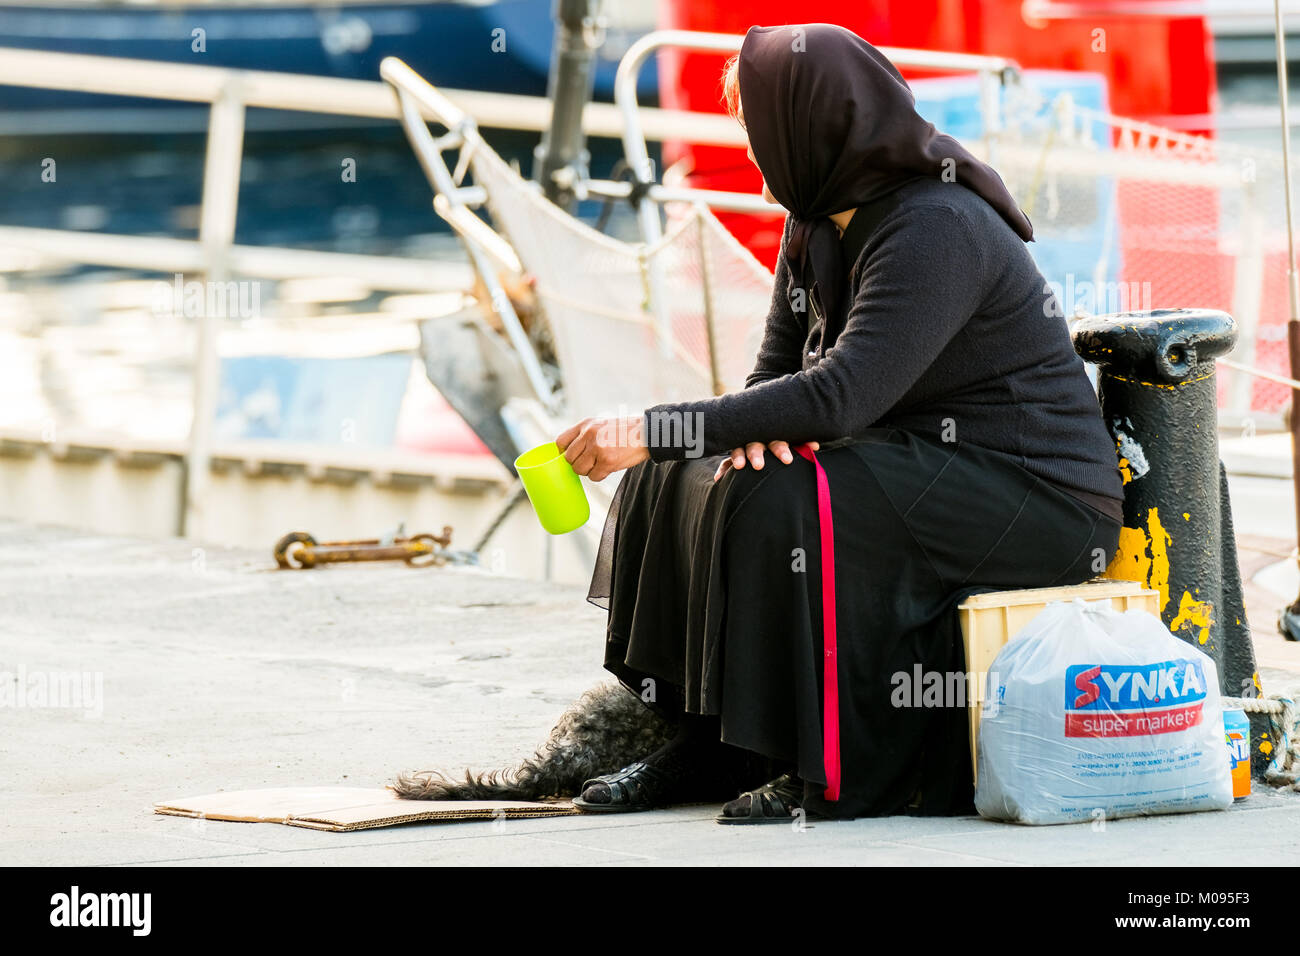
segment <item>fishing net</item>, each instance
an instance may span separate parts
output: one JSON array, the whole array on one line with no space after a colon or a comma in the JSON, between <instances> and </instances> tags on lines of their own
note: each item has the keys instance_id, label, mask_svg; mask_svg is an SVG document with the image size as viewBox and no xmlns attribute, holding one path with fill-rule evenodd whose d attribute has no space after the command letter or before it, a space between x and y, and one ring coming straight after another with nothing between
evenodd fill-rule
<instances>
[{"instance_id":1,"label":"fishing net","mask_svg":"<svg viewBox=\"0 0 1300 956\"><path fill-rule=\"evenodd\" d=\"M1281 155L1188 135L1063 103L1042 123L1010 124L994 148L992 160L1035 225L1037 240L1030 248L1069 316L1180 307L1220 309L1234 316L1240 332L1232 360L1282 375L1288 372L1285 214ZM1291 400L1288 387L1220 366L1219 408L1246 421L1252 413L1279 411Z\"/></svg>"},{"instance_id":2,"label":"fishing net","mask_svg":"<svg viewBox=\"0 0 1300 956\"><path fill-rule=\"evenodd\" d=\"M536 184L525 180L490 149L476 148L470 163L475 182L486 189L487 205L495 226L511 243L525 269L536 278L535 290L544 308L563 375L564 401L570 414L635 414L658 402L704 398L716 392L740 388L753 365L771 295L772 275L702 205L670 208L664 237L652 246L616 240L584 224L545 199Z\"/></svg>"}]
</instances>

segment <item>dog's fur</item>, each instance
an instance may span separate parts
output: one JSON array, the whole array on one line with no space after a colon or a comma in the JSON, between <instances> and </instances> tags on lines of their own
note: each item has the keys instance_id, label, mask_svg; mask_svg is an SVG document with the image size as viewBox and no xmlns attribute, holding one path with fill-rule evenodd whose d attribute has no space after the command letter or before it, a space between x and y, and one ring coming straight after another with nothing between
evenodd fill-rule
<instances>
[{"instance_id":1,"label":"dog's fur","mask_svg":"<svg viewBox=\"0 0 1300 956\"><path fill-rule=\"evenodd\" d=\"M658 750L672 738L675 730L671 723L654 713L633 693L617 683L604 683L584 693L563 715L537 752L514 769L476 773L466 769L463 780L437 771L421 771L401 774L390 788L405 799L442 800L533 800L577 796L584 781L619 769Z\"/></svg>"}]
</instances>

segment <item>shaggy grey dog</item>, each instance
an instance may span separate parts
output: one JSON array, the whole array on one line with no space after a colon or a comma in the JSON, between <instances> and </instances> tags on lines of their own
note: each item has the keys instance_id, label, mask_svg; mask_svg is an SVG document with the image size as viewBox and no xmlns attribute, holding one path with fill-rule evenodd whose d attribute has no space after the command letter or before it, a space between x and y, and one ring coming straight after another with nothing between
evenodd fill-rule
<instances>
[{"instance_id":1,"label":"shaggy grey dog","mask_svg":"<svg viewBox=\"0 0 1300 956\"><path fill-rule=\"evenodd\" d=\"M584 781L617 770L659 749L673 737L675 727L649 709L637 696L618 683L604 683L588 691L563 714L545 742L534 755L515 768L475 774L467 769L462 779L432 770L401 774L391 787L401 798L431 800L529 800L577 796Z\"/></svg>"}]
</instances>

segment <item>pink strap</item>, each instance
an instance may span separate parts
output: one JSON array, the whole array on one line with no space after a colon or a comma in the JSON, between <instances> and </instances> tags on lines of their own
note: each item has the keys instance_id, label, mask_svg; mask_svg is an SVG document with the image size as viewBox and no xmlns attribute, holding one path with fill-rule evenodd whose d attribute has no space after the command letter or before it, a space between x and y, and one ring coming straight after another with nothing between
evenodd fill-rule
<instances>
[{"instance_id":1,"label":"pink strap","mask_svg":"<svg viewBox=\"0 0 1300 956\"><path fill-rule=\"evenodd\" d=\"M834 540L830 491L826 473L810 447L806 444L795 447L795 451L814 465L816 472L820 538L822 590L824 666L824 713L823 718L824 740L824 764L827 781L825 799L835 801L839 799L841 776L838 693L834 558Z\"/></svg>"}]
</instances>

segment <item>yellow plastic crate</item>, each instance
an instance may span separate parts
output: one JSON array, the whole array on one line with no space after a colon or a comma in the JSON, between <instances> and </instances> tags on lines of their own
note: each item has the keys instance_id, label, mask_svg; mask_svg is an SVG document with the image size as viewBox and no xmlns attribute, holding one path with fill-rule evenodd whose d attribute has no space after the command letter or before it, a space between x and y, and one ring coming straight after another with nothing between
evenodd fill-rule
<instances>
[{"instance_id":1,"label":"yellow plastic crate","mask_svg":"<svg viewBox=\"0 0 1300 956\"><path fill-rule=\"evenodd\" d=\"M959 606L967 670L970 675L967 705L969 717L972 765L977 776L977 754L978 732L988 670L1001 648L1051 602L1081 599L1089 601L1108 599L1116 610L1140 609L1159 616L1159 592L1148 590L1139 582L1101 578L1078 585L1062 587L991 592L972 596Z\"/></svg>"}]
</instances>

